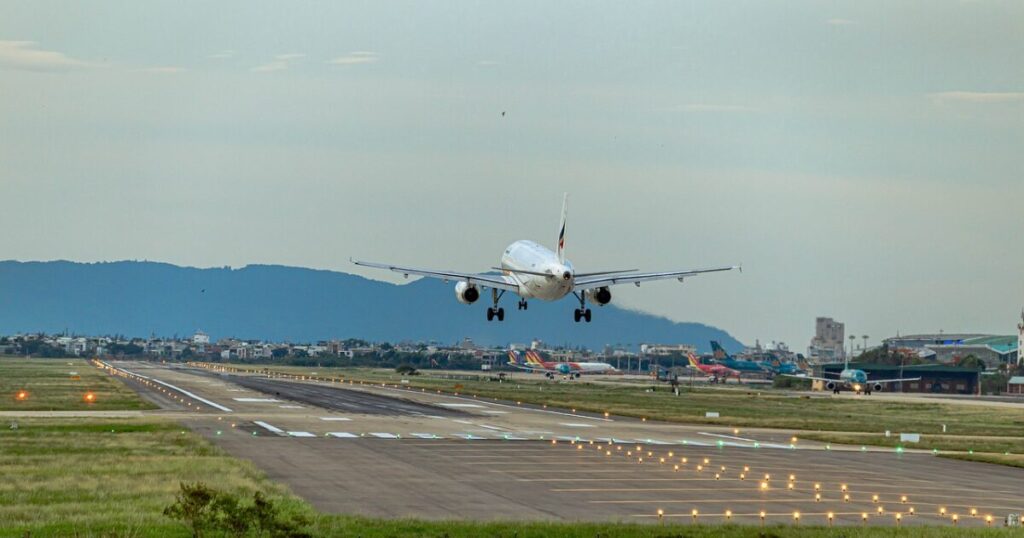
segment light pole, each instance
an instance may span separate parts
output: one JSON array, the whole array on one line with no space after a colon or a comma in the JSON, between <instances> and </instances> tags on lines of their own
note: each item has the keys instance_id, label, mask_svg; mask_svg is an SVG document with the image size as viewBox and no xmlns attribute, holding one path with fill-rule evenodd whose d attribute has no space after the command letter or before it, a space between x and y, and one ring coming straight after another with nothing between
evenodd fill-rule
<instances>
[{"instance_id":1,"label":"light pole","mask_svg":"<svg viewBox=\"0 0 1024 538\"><path fill-rule=\"evenodd\" d=\"M851 360L853 358L854 348L854 342L856 338L856 336L851 334L849 337L850 343L850 356Z\"/></svg>"}]
</instances>

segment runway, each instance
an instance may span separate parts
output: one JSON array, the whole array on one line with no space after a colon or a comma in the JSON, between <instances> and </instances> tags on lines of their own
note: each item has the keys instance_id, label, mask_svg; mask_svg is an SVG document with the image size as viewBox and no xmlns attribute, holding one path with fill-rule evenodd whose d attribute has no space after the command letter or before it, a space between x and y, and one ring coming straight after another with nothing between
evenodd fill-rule
<instances>
[{"instance_id":1,"label":"runway","mask_svg":"<svg viewBox=\"0 0 1024 538\"><path fill-rule=\"evenodd\" d=\"M673 521L760 523L762 511L766 523L828 524L843 525L952 525L956 513L959 526L985 526L985 515L1001 518L1007 513L1024 511L1020 490L1024 469L950 460L922 453L897 453L892 450L829 447L792 438L796 432L679 425L540 408L393 387L221 376L146 363L113 364L148 379L132 383L142 391L156 391L170 405L162 412L182 421L235 456L250 459L276 481L281 481L322 511L370 516L439 519L600 521L650 522ZM230 412L186 398L153 379L188 392Z\"/></svg>"}]
</instances>

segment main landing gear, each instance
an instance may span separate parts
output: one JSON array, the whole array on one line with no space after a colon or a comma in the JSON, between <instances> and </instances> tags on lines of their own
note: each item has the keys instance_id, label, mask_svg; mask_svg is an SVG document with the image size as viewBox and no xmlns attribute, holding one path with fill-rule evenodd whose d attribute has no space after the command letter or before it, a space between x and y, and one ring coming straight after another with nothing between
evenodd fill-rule
<instances>
[{"instance_id":1,"label":"main landing gear","mask_svg":"<svg viewBox=\"0 0 1024 538\"><path fill-rule=\"evenodd\" d=\"M503 321L504 317L504 309L498 307L498 302L504 293L504 289L499 293L497 289L492 289L492 301L494 306L487 309L487 321L493 321L496 317L498 321ZM520 304L522 304L521 300Z\"/></svg>"},{"instance_id":2,"label":"main landing gear","mask_svg":"<svg viewBox=\"0 0 1024 538\"><path fill-rule=\"evenodd\" d=\"M574 310L574 319L578 324L583 318L588 324L591 320L591 310L585 306L585 293L579 293L573 292L574 294L580 302L580 308Z\"/></svg>"},{"instance_id":3,"label":"main landing gear","mask_svg":"<svg viewBox=\"0 0 1024 538\"><path fill-rule=\"evenodd\" d=\"M521 310L527 310L528 308L528 303L525 299L521 299L518 303L518 309Z\"/></svg>"}]
</instances>

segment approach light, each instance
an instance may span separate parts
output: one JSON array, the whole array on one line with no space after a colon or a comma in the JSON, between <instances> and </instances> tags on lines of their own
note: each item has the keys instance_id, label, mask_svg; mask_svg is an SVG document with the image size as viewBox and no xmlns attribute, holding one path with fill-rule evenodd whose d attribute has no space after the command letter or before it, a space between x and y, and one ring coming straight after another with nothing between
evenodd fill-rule
<instances>
[{"instance_id":1,"label":"approach light","mask_svg":"<svg viewBox=\"0 0 1024 538\"><path fill-rule=\"evenodd\" d=\"M87 403L94 403L96 399L96 396L92 391L85 393L84 397L84 401Z\"/></svg>"},{"instance_id":2,"label":"approach light","mask_svg":"<svg viewBox=\"0 0 1024 538\"><path fill-rule=\"evenodd\" d=\"M939 512L940 516L944 516L943 517L946 515L947 511L945 507L940 507Z\"/></svg>"},{"instance_id":3,"label":"approach light","mask_svg":"<svg viewBox=\"0 0 1024 538\"><path fill-rule=\"evenodd\" d=\"M732 511L727 509L725 512L726 521L727 520L731 520L732 515ZM991 516L988 517L991 518Z\"/></svg>"},{"instance_id":4,"label":"approach light","mask_svg":"<svg viewBox=\"0 0 1024 538\"><path fill-rule=\"evenodd\" d=\"M28 391L23 390L19 390L16 394L15 398L16 398L17 401L24 401L28 399L29 395Z\"/></svg>"}]
</instances>

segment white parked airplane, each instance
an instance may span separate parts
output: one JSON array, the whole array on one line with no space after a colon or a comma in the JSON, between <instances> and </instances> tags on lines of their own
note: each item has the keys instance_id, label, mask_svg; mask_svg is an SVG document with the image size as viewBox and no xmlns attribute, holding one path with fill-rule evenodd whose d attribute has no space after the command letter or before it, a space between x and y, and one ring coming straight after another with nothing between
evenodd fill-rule
<instances>
[{"instance_id":1,"label":"white parked airplane","mask_svg":"<svg viewBox=\"0 0 1024 538\"><path fill-rule=\"evenodd\" d=\"M500 275L414 268L351 260L357 265L391 270L402 274L407 278L411 275L441 279L447 282L456 280L455 291L456 299L463 304L472 304L480 298L480 290L490 288L493 306L487 309L487 320L504 319L504 309L497 305L506 290L521 296L518 307L522 311L528 308L527 300L533 298L551 301L558 300L570 294L575 296L581 306L574 311L574 320L591 322L591 310L585 306L588 300L602 307L611 301L610 285L633 283L637 286L642 282L666 279L676 279L682 282L684 278L705 273L743 269L738 266L691 270L639 273L636 269L582 273L577 273L565 256L564 246L568 195L563 200L562 216L556 251L552 251L533 241L522 240L512 243L501 256L500 267L492 268L501 271Z\"/></svg>"}]
</instances>

